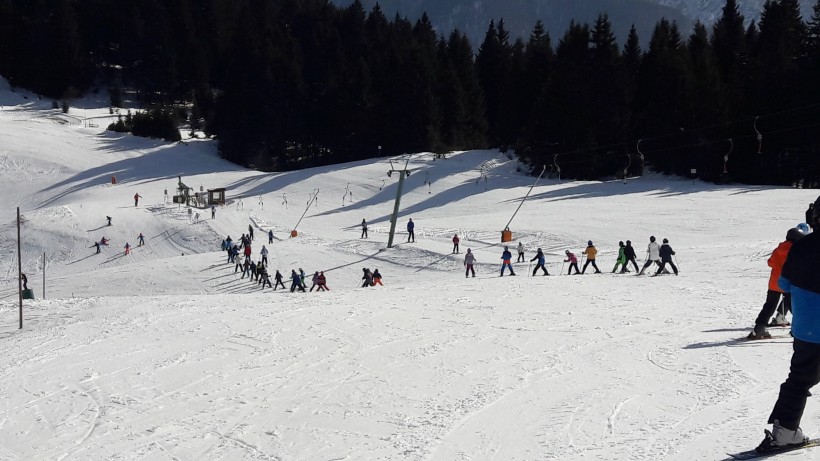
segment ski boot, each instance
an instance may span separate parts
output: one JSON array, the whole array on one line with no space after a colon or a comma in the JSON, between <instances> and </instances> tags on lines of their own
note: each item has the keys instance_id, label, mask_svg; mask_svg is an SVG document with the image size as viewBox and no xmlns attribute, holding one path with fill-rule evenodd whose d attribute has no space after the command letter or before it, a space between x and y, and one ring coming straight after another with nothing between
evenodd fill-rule
<instances>
[{"instance_id":1,"label":"ski boot","mask_svg":"<svg viewBox=\"0 0 820 461\"><path fill-rule=\"evenodd\" d=\"M749 334L747 338L752 340L759 339L768 339L772 337L770 333L766 330L765 326L761 325L756 325L753 331Z\"/></svg>"},{"instance_id":2,"label":"ski boot","mask_svg":"<svg viewBox=\"0 0 820 461\"><path fill-rule=\"evenodd\" d=\"M764 453L773 449L792 446L798 446L806 444L809 440L803 433L799 426L796 430L792 430L779 426L779 422L775 419L772 431L766 430L764 439L756 449L757 452Z\"/></svg>"}]
</instances>

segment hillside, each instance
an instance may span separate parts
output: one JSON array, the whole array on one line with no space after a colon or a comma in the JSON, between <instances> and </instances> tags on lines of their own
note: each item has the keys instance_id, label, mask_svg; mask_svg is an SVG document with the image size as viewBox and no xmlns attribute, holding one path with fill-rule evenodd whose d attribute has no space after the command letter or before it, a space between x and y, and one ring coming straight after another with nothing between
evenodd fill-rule
<instances>
[{"instance_id":1,"label":"hillside","mask_svg":"<svg viewBox=\"0 0 820 461\"><path fill-rule=\"evenodd\" d=\"M386 158L285 173L259 173L221 161L210 141L194 140L172 145L103 131L110 118L105 105L86 100L63 116L35 97L0 88L0 219L2 235L0 293L0 459L450 460L454 459L665 460L720 459L759 443L779 385L786 377L791 344L784 329L771 329L780 338L752 343L738 340L747 334L765 297L769 254L817 196L814 190L708 184L650 174L627 181L581 182L543 178L510 224L515 241L524 243L527 262L539 247L545 250L550 277L528 277L529 263L515 263L516 277L499 277L500 234L535 181L513 160L494 151L457 152L441 160L422 153L406 158L411 172L402 198L396 247L385 248L397 183ZM240 278L218 249L222 238L245 233L250 224L258 235L273 229L271 267L287 275L293 269L325 272L331 292L303 293L265 289ZM619 240L633 241L641 262L649 235L671 240L681 276L639 277L611 273ZM193 224L183 206L162 203L165 188L172 194L179 176L194 189L227 187L229 203ZM15 207L23 212L23 264L37 299L24 302L24 329L18 330ZM580 254L590 239L598 246L601 274L561 275L565 249ZM478 258L476 279L463 276L463 254L451 254L453 235ZM801 426L815 438L820 430L820 400L810 397ZM360 288L363 266L384 273L384 287ZM124 257L121 247L142 232L147 244ZM104 234L113 244L98 255L89 246ZM416 222L416 244L404 243L407 219ZM815 460L818 452L809 450L788 455L789 460ZM41 295L42 254L47 258L46 298ZM370 239L359 239L362 218L370 223Z\"/></svg>"}]
</instances>

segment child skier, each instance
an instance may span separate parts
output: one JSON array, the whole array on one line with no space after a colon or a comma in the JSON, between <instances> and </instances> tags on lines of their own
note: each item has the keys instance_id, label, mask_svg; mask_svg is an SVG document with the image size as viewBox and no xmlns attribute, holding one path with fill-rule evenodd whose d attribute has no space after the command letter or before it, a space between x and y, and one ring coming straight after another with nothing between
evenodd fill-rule
<instances>
[{"instance_id":1,"label":"child skier","mask_svg":"<svg viewBox=\"0 0 820 461\"><path fill-rule=\"evenodd\" d=\"M143 246L144 244L144 237L142 233L139 233L138 238L138 246Z\"/></svg>"},{"instance_id":2,"label":"child skier","mask_svg":"<svg viewBox=\"0 0 820 461\"><path fill-rule=\"evenodd\" d=\"M517 251L518 255L517 262L524 262L525 260L525 252L523 244L523 242L519 242L518 244Z\"/></svg>"},{"instance_id":3,"label":"child skier","mask_svg":"<svg viewBox=\"0 0 820 461\"><path fill-rule=\"evenodd\" d=\"M368 268L363 268L363 275L362 280L364 280L362 287L369 287L373 285L373 283L372 274Z\"/></svg>"},{"instance_id":4,"label":"child skier","mask_svg":"<svg viewBox=\"0 0 820 461\"><path fill-rule=\"evenodd\" d=\"M292 270L291 277L292 284L290 289L291 293L298 289L302 292L306 291L302 282L302 279L298 273L294 270Z\"/></svg>"},{"instance_id":5,"label":"child skier","mask_svg":"<svg viewBox=\"0 0 820 461\"><path fill-rule=\"evenodd\" d=\"M578 267L577 261L577 257L573 253L566 249L565 252L567 259L563 260L570 263L567 275L571 275L573 267L575 270L575 274L577 275L581 273Z\"/></svg>"},{"instance_id":6,"label":"child skier","mask_svg":"<svg viewBox=\"0 0 820 461\"><path fill-rule=\"evenodd\" d=\"M454 244L452 254L458 254L459 252L459 244L460 240L457 234L454 234L453 239L452 237L453 246Z\"/></svg>"},{"instance_id":7,"label":"child skier","mask_svg":"<svg viewBox=\"0 0 820 461\"><path fill-rule=\"evenodd\" d=\"M781 242L771 254L767 261L768 266L771 268L766 299L764 304L755 321L754 331L749 334L749 339L757 339L770 338L771 336L766 329L767 324L777 308L782 294L783 298L784 310L782 319L785 324L785 312L791 309L791 294L782 290L778 284L782 269L791 248L793 244L802 238L803 234L796 228L791 228L787 232L785 241Z\"/></svg>"},{"instance_id":8,"label":"child skier","mask_svg":"<svg viewBox=\"0 0 820 461\"><path fill-rule=\"evenodd\" d=\"M364 239L368 238L368 231L367 224L365 219L363 219L361 225L361 227L362 231L360 239Z\"/></svg>"},{"instance_id":9,"label":"child skier","mask_svg":"<svg viewBox=\"0 0 820 461\"><path fill-rule=\"evenodd\" d=\"M126 244L124 248L125 252L125 255L129 255L131 246L129 245L131 244L127 243Z\"/></svg>"},{"instance_id":10,"label":"child skier","mask_svg":"<svg viewBox=\"0 0 820 461\"><path fill-rule=\"evenodd\" d=\"M472 277L475 277L474 264L476 260L473 253L472 253L470 248L468 248L465 256L464 263L465 269L466 267L465 277L469 277L470 274L472 274Z\"/></svg>"},{"instance_id":11,"label":"child skier","mask_svg":"<svg viewBox=\"0 0 820 461\"><path fill-rule=\"evenodd\" d=\"M319 275L317 283L318 287L317 291L328 291L330 290L328 286L327 287L326 277L323 272L320 272Z\"/></svg>"},{"instance_id":12,"label":"child skier","mask_svg":"<svg viewBox=\"0 0 820 461\"><path fill-rule=\"evenodd\" d=\"M596 264L595 259L596 261L597 250L594 246L592 241L590 240L586 249L581 253L587 256L587 259L581 271L581 274L584 274L587 267L591 264L594 268L596 274L601 273Z\"/></svg>"},{"instance_id":13,"label":"child skier","mask_svg":"<svg viewBox=\"0 0 820 461\"><path fill-rule=\"evenodd\" d=\"M511 259L512 255L507 246L505 246L501 257L502 261L502 265L501 272L500 276L503 277L505 268L509 267L511 276L516 276L511 265Z\"/></svg>"},{"instance_id":14,"label":"child skier","mask_svg":"<svg viewBox=\"0 0 820 461\"><path fill-rule=\"evenodd\" d=\"M659 263L660 256L659 252L660 248L656 241L655 236L650 236L650 242L647 248L647 260L637 275L643 275L643 272L650 266L655 263Z\"/></svg>"},{"instance_id":15,"label":"child skier","mask_svg":"<svg viewBox=\"0 0 820 461\"><path fill-rule=\"evenodd\" d=\"M678 270L676 266L672 260L672 256L676 254L669 244L668 239L664 238L662 244L659 249L659 255L661 259L661 263L659 268L655 274L656 276L661 274L664 270L666 263L670 265L675 275L678 275Z\"/></svg>"},{"instance_id":16,"label":"child skier","mask_svg":"<svg viewBox=\"0 0 820 461\"><path fill-rule=\"evenodd\" d=\"M626 262L627 262L631 262L635 269L636 274L639 270L636 260L636 254L630 240L627 240L624 250L624 254ZM621 273L628 272L626 263L622 265Z\"/></svg>"},{"instance_id":17,"label":"child skier","mask_svg":"<svg viewBox=\"0 0 820 461\"><path fill-rule=\"evenodd\" d=\"M548 276L549 274L545 266L545 257L543 252L541 248L538 248L536 256L529 261L531 262L537 260L538 262L532 273L532 276L535 276L540 267L543 271L543 275Z\"/></svg>"},{"instance_id":18,"label":"child skier","mask_svg":"<svg viewBox=\"0 0 820 461\"><path fill-rule=\"evenodd\" d=\"M277 270L276 270L274 278L275 280L275 284L273 288L274 292L281 284L282 289L286 289L286 287L283 282L283 277L281 273Z\"/></svg>"},{"instance_id":19,"label":"child skier","mask_svg":"<svg viewBox=\"0 0 820 461\"><path fill-rule=\"evenodd\" d=\"M619 241L619 251L616 263L611 273L615 273L617 271L619 264L622 268L622 274L626 267L625 245L623 241Z\"/></svg>"},{"instance_id":20,"label":"child skier","mask_svg":"<svg viewBox=\"0 0 820 461\"><path fill-rule=\"evenodd\" d=\"M378 269L375 269L372 275L373 281L373 286L377 285L383 286L382 281L381 283L382 276L380 273Z\"/></svg>"}]
</instances>

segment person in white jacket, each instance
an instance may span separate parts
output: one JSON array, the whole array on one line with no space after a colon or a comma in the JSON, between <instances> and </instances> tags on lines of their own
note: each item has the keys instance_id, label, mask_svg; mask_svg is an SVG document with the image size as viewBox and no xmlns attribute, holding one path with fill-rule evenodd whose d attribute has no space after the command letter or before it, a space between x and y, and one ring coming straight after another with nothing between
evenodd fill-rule
<instances>
[{"instance_id":1,"label":"person in white jacket","mask_svg":"<svg viewBox=\"0 0 820 461\"><path fill-rule=\"evenodd\" d=\"M660 247L656 240L654 236L650 236L650 242L647 249L647 259L644 265L641 270L637 275L642 275L647 268L653 264L659 264L660 258Z\"/></svg>"},{"instance_id":2,"label":"person in white jacket","mask_svg":"<svg viewBox=\"0 0 820 461\"><path fill-rule=\"evenodd\" d=\"M267 266L268 262L268 256L269 252L265 246L264 244L260 252L261 258L261 259L260 263L265 266Z\"/></svg>"}]
</instances>

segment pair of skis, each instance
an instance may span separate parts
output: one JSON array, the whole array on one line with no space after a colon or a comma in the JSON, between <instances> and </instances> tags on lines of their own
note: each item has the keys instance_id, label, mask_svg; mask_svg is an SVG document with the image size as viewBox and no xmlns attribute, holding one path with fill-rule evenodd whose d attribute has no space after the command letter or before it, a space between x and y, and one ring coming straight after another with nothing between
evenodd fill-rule
<instances>
[{"instance_id":1,"label":"pair of skis","mask_svg":"<svg viewBox=\"0 0 820 461\"><path fill-rule=\"evenodd\" d=\"M745 460L760 459L797 450L806 449L820 446L820 438L809 439L805 444L784 446L785 447L771 447L765 451L759 452L755 449L737 453L728 453L733 458L739 460Z\"/></svg>"}]
</instances>

